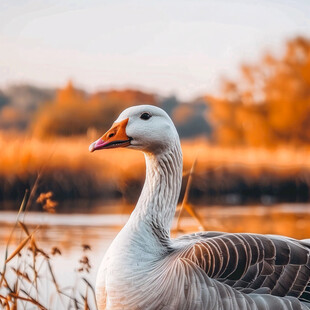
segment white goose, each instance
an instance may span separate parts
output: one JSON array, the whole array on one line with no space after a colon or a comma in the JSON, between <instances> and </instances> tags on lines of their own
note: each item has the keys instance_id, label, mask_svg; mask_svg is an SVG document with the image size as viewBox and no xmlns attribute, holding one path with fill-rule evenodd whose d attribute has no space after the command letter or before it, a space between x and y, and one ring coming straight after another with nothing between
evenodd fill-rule
<instances>
[{"instance_id":1,"label":"white goose","mask_svg":"<svg viewBox=\"0 0 310 310\"><path fill-rule=\"evenodd\" d=\"M114 240L105 255L98 273L96 287L97 302L99 309L172 309L194 310L205 309L273 309L310 309L310 241L300 241L281 236L239 233L235 234L219 232L204 232L186 235L176 239L170 239L170 228L175 211L180 190L182 177L182 156L179 138L173 122L165 112L156 106L142 105L129 108L122 112L109 131L90 146L90 151L110 148L123 147L144 151L146 163L146 180L138 202L127 223Z\"/></svg>"}]
</instances>

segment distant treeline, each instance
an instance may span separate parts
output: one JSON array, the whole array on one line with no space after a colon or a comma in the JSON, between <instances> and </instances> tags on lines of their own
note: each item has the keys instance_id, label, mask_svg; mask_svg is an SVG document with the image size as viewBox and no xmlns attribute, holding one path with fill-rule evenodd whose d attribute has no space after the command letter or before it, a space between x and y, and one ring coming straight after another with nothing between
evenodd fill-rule
<instances>
[{"instance_id":1,"label":"distant treeline","mask_svg":"<svg viewBox=\"0 0 310 310\"><path fill-rule=\"evenodd\" d=\"M173 119L182 138L194 137L199 135L208 137L211 143L227 146L239 145L246 146L273 147L277 145L304 145L310 143L310 39L298 37L288 41L281 56L277 57L266 52L256 64L249 65L243 64L240 68L240 77L233 80L223 79L221 83L221 90L218 96L205 95L185 104L176 97L163 97L157 94L149 93L134 89L116 90L108 90L90 93L77 88L70 82L64 87L58 90L40 88L29 85L22 85L12 86L0 91L0 129L10 129L26 131L40 137L81 135L85 134L90 130L97 130L101 132L107 129L122 110L132 105L145 104L152 104L162 107Z\"/></svg>"},{"instance_id":2,"label":"distant treeline","mask_svg":"<svg viewBox=\"0 0 310 310\"><path fill-rule=\"evenodd\" d=\"M0 129L4 130L8 130L26 131L39 137L56 136L61 136L84 135L90 130L98 130L102 131L108 128L122 110L132 105L149 104L160 106L173 118L181 137L206 136L210 136L211 128L207 120L207 106L203 99L197 99L190 103L181 103L175 96L165 97L132 89L102 91L90 94L83 90L76 88L70 81L63 89L46 89L37 87L30 85L17 85L8 87L6 90L0 91Z\"/></svg>"}]
</instances>

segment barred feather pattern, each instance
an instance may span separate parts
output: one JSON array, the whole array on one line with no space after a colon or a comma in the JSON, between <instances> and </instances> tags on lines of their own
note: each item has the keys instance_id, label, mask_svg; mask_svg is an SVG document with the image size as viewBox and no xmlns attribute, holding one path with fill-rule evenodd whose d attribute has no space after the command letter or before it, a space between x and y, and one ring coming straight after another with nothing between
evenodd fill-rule
<instances>
[{"instance_id":1,"label":"barred feather pattern","mask_svg":"<svg viewBox=\"0 0 310 310\"><path fill-rule=\"evenodd\" d=\"M205 309L212 310L300 310L310 309L310 240L301 241L281 236L240 233L235 234L220 232L204 232L186 235L176 239L170 239L170 226L174 215L182 179L182 155L178 135L171 143L171 148L159 154L146 154L146 181L137 205L129 220L110 246L103 260L98 273L96 287L98 309L130 309L201 310Z\"/></svg>"},{"instance_id":2,"label":"barred feather pattern","mask_svg":"<svg viewBox=\"0 0 310 310\"><path fill-rule=\"evenodd\" d=\"M205 232L185 236L173 241L180 258L188 260L203 270L208 277L212 287L217 287L213 297L218 301L214 309L310 309L310 243L280 236L252 234L234 234L218 232Z\"/></svg>"}]
</instances>

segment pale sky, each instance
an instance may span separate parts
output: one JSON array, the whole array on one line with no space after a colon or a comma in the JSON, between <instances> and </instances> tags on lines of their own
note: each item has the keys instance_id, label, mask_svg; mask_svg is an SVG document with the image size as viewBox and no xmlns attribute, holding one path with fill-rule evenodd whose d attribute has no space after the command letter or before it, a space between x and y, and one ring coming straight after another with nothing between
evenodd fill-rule
<instances>
[{"instance_id":1,"label":"pale sky","mask_svg":"<svg viewBox=\"0 0 310 310\"><path fill-rule=\"evenodd\" d=\"M175 94L186 100L199 95L216 91L220 77L224 75L233 76L237 71L238 66L242 61L254 62L265 50L273 50L279 53L286 39L299 35L310 35L310 0L304 0L141 0L57 0L0 0L0 89L12 83L32 83L40 86L61 87L70 79L79 86L91 91L111 88L137 87L164 95Z\"/></svg>"}]
</instances>

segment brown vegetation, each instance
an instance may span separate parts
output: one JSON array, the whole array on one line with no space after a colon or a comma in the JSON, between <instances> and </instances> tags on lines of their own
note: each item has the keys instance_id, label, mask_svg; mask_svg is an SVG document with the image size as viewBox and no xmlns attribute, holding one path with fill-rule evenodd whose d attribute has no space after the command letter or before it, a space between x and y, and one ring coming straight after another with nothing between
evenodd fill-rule
<instances>
[{"instance_id":1,"label":"brown vegetation","mask_svg":"<svg viewBox=\"0 0 310 310\"><path fill-rule=\"evenodd\" d=\"M208 95L207 99L211 105L211 113L210 117L214 125L214 140L223 145L244 145L269 147L281 144L287 144L302 145L310 143L310 39L299 37L287 42L283 57L277 58L268 53L263 56L261 61L254 65L242 65L241 70L241 77L238 81L226 80L222 82L222 93L217 99Z\"/></svg>"},{"instance_id":2,"label":"brown vegetation","mask_svg":"<svg viewBox=\"0 0 310 310\"><path fill-rule=\"evenodd\" d=\"M134 202L139 194L144 178L144 159L141 153L126 149L101 151L90 154L87 146L96 138L59 138L50 141L18 136L0 135L0 160L3 164L0 173L0 185L2 199L22 197L25 189L31 187L39 174L39 192L53 191L56 200L79 198L94 199L103 196L107 200L124 197L129 202ZM200 204L213 203L233 204L251 202L250 198L253 198L252 202L259 202L266 196L273 200L268 203L280 201L308 201L308 187L310 175L310 148L280 148L272 150L261 148L226 148L209 145L205 140L191 140L182 142L185 176L197 156L197 163L191 192L189 200ZM237 195L239 199L232 201L231 195ZM287 186L292 186L288 192ZM243 201L242 195L246 197Z\"/></svg>"},{"instance_id":3,"label":"brown vegetation","mask_svg":"<svg viewBox=\"0 0 310 310\"><path fill-rule=\"evenodd\" d=\"M156 104L154 95L148 94L138 91L130 90L118 91L114 90L106 92L98 92L91 95L86 94L83 90L76 89L70 81L65 88L57 91L55 99L41 107L32 126L35 135L44 138L54 136L67 136L84 134L93 127L99 130L107 129L111 124L111 120L114 120L122 110L132 105L145 104Z\"/></svg>"}]
</instances>

